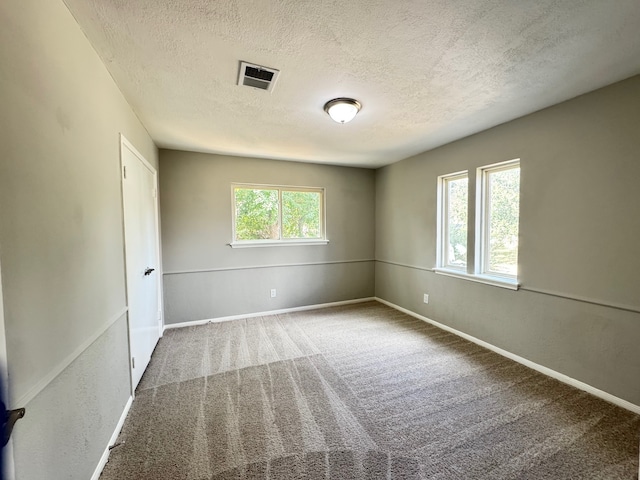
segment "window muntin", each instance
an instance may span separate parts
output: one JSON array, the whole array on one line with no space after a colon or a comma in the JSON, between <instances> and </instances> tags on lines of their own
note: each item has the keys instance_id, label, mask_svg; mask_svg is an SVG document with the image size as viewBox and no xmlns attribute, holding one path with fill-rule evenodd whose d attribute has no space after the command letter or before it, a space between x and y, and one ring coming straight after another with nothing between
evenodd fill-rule
<instances>
[{"instance_id":1,"label":"window muntin","mask_svg":"<svg viewBox=\"0 0 640 480\"><path fill-rule=\"evenodd\" d=\"M317 188L233 184L232 188L233 194L233 244L246 244L299 242L325 240L324 223L324 189Z\"/></svg>"},{"instance_id":2,"label":"window muntin","mask_svg":"<svg viewBox=\"0 0 640 480\"><path fill-rule=\"evenodd\" d=\"M518 252L519 208L520 176L520 168L518 160L478 169L478 177L480 181L480 238L479 253L480 273L490 275L502 276L515 279L517 275Z\"/></svg>"}]
</instances>

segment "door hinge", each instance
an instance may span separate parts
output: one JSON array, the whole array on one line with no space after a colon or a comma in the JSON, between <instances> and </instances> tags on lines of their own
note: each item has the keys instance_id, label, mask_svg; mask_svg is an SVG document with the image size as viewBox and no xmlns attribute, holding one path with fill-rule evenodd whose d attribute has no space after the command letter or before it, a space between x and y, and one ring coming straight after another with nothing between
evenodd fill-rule
<instances>
[{"instance_id":1,"label":"door hinge","mask_svg":"<svg viewBox=\"0 0 640 480\"><path fill-rule=\"evenodd\" d=\"M123 178L125 179L127 178L126 171L126 166L123 166Z\"/></svg>"},{"instance_id":2,"label":"door hinge","mask_svg":"<svg viewBox=\"0 0 640 480\"><path fill-rule=\"evenodd\" d=\"M132 357L132 368L135 368L135 357Z\"/></svg>"},{"instance_id":3,"label":"door hinge","mask_svg":"<svg viewBox=\"0 0 640 480\"><path fill-rule=\"evenodd\" d=\"M156 198L157 196L157 189L155 188L152 189L152 194L153 198Z\"/></svg>"}]
</instances>

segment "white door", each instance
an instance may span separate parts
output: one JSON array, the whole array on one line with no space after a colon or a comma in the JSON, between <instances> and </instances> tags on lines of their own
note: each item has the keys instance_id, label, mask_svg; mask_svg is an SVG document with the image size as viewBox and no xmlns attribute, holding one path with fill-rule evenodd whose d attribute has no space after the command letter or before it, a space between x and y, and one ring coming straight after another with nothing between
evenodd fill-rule
<instances>
[{"instance_id":1,"label":"white door","mask_svg":"<svg viewBox=\"0 0 640 480\"><path fill-rule=\"evenodd\" d=\"M161 311L159 299L159 271L157 212L157 175L155 170L135 149L123 136L121 146L126 264L127 291L132 382L132 389L135 390L149 362L153 351L159 339L161 330Z\"/></svg>"}]
</instances>

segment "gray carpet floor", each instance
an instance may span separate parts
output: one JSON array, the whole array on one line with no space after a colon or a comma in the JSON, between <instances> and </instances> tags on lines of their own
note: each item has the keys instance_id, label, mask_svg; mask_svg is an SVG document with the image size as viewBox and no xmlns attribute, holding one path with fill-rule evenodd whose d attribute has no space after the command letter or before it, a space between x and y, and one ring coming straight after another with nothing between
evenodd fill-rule
<instances>
[{"instance_id":1,"label":"gray carpet floor","mask_svg":"<svg viewBox=\"0 0 640 480\"><path fill-rule=\"evenodd\" d=\"M497 479L637 479L640 417L543 375L467 341L376 302L168 330L158 344L118 441L101 476L101 480L144 479L293 479Z\"/></svg>"}]
</instances>

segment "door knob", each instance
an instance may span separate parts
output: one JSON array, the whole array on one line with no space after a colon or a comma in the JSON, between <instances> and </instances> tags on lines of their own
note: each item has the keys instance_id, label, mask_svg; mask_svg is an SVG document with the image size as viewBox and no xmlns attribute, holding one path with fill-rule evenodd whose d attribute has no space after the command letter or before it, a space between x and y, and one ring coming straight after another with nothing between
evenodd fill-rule
<instances>
[{"instance_id":1,"label":"door knob","mask_svg":"<svg viewBox=\"0 0 640 480\"><path fill-rule=\"evenodd\" d=\"M144 275L147 276L151 274L155 269L151 268L150 269L149 267L145 269Z\"/></svg>"}]
</instances>

